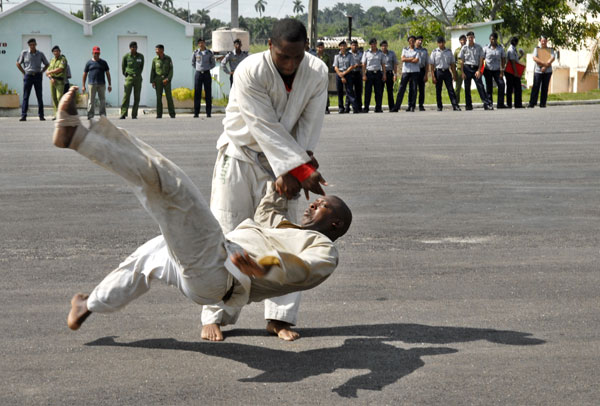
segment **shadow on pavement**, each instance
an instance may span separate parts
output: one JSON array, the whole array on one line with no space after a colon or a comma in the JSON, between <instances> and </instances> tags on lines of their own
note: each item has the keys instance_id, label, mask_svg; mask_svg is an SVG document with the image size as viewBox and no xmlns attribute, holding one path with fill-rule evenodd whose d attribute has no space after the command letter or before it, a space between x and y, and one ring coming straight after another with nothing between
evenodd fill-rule
<instances>
[{"instance_id":1,"label":"shadow on pavement","mask_svg":"<svg viewBox=\"0 0 600 406\"><path fill-rule=\"evenodd\" d=\"M359 369L370 370L366 374L355 376L332 391L343 397L357 397L357 390L380 390L425 365L420 357L457 353L456 349L444 347L422 347L407 349L399 348L385 341L400 341L411 343L443 344L481 340L486 340L494 343L512 345L540 345L546 341L530 337L529 333L488 329L452 327L441 327L412 324L377 324L334 327L330 328L312 328L300 330L302 337L357 336L361 338L347 338L340 347L324 348L297 352L271 349L257 346L236 343L184 342L169 338L152 339L123 343L117 342L114 336L105 337L86 344L88 346L108 346L189 351L232 360L246 364L249 367L263 372L252 378L239 379L240 382L299 382L308 377L331 373L339 369ZM265 336L264 330L242 329L227 331L227 337L238 336Z\"/></svg>"}]
</instances>

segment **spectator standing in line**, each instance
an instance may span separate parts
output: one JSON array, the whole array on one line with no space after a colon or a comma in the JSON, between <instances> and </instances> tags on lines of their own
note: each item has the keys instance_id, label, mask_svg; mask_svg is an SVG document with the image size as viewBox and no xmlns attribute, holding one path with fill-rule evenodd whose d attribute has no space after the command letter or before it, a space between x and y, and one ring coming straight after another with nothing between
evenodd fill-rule
<instances>
[{"instance_id":1,"label":"spectator standing in line","mask_svg":"<svg viewBox=\"0 0 600 406\"><path fill-rule=\"evenodd\" d=\"M482 47L474 42L475 34L471 31L467 33L467 43L461 50L459 57L461 61L461 66L463 73L463 80L465 80L465 100L466 110L473 110L471 94L471 81L474 80L480 97L483 103L485 110L493 110L493 106L485 91L481 77L482 77L481 69L484 61L484 55Z\"/></svg>"},{"instance_id":2,"label":"spectator standing in line","mask_svg":"<svg viewBox=\"0 0 600 406\"><path fill-rule=\"evenodd\" d=\"M164 45L159 44L155 46L156 57L152 60L150 81L156 92L157 102L157 119L161 119L163 112L162 95L164 91L167 102L169 114L171 118L175 118L176 115L171 90L171 83L173 75L173 66L172 59L164 53Z\"/></svg>"},{"instance_id":3,"label":"spectator standing in line","mask_svg":"<svg viewBox=\"0 0 600 406\"><path fill-rule=\"evenodd\" d=\"M436 86L436 98L438 111L443 111L442 98L442 85L445 84L454 111L460 111L455 93L452 85L452 81L456 76L455 62L453 54L450 49L445 48L445 38L441 36L437 38L438 48L432 51L429 61L431 65L432 75L432 81Z\"/></svg>"},{"instance_id":4,"label":"spectator standing in line","mask_svg":"<svg viewBox=\"0 0 600 406\"><path fill-rule=\"evenodd\" d=\"M324 46L324 42L320 41L316 44L317 48L317 52L316 56L324 62L327 67L329 73L331 70L331 63L329 55L325 54L324 51L325 47ZM325 112L325 114L330 114L329 108L330 104L329 99L329 93L327 93L327 102Z\"/></svg>"},{"instance_id":5,"label":"spectator standing in line","mask_svg":"<svg viewBox=\"0 0 600 406\"><path fill-rule=\"evenodd\" d=\"M353 78L352 79L353 60L352 56L347 51L347 44L345 40L342 40L339 44L340 51L334 58L333 66L336 73L336 85L338 97L339 114L349 113L349 107L346 111L344 107L344 92L345 92L348 105L353 105L354 113L358 114L360 109L354 93Z\"/></svg>"},{"instance_id":6,"label":"spectator standing in line","mask_svg":"<svg viewBox=\"0 0 600 406\"><path fill-rule=\"evenodd\" d=\"M517 49L518 41L518 37L512 37L510 41L510 45L506 53L508 62L506 63L511 65L514 74L506 72L505 73L507 89L506 96L506 104L508 108L512 108L512 96L514 91L514 108L525 108L522 104L522 96L521 79L517 72L517 66L519 59L519 54Z\"/></svg>"},{"instance_id":7,"label":"spectator standing in line","mask_svg":"<svg viewBox=\"0 0 600 406\"><path fill-rule=\"evenodd\" d=\"M454 58L457 65L456 69L457 73L455 81L455 92L457 100L457 103L460 103L460 96L462 88L463 82L463 73L461 64L458 63L459 59L459 55L462 48L466 43L467 41L466 35L462 35L459 37L460 45L454 52Z\"/></svg>"},{"instance_id":8,"label":"spectator standing in line","mask_svg":"<svg viewBox=\"0 0 600 406\"><path fill-rule=\"evenodd\" d=\"M489 37L490 42L487 46L483 48L484 54L485 66L483 75L484 75L486 82L486 90L488 98L493 105L493 84L492 80L496 82L498 90L497 103L496 108L501 109L507 108L504 102L505 85L504 76L504 68L506 64L506 55L503 46L497 43L498 35L495 31Z\"/></svg>"},{"instance_id":9,"label":"spectator standing in line","mask_svg":"<svg viewBox=\"0 0 600 406\"><path fill-rule=\"evenodd\" d=\"M120 119L124 119L127 117L132 89L134 94L134 103L132 109L132 119L136 119L139 105L142 85L142 73L144 66L144 55L137 52L137 42L133 41L129 43L130 53L123 56L122 63L122 72L125 77L124 94L121 107L121 115Z\"/></svg>"},{"instance_id":10,"label":"spectator standing in line","mask_svg":"<svg viewBox=\"0 0 600 406\"><path fill-rule=\"evenodd\" d=\"M248 55L248 52L241 50L242 44L240 39L235 39L233 43L234 47L233 51L228 52L221 62L224 72L230 76L230 85L233 85L234 74L235 70L241 61L245 59Z\"/></svg>"},{"instance_id":11,"label":"spectator standing in line","mask_svg":"<svg viewBox=\"0 0 600 406\"><path fill-rule=\"evenodd\" d=\"M88 104L87 115L88 119L92 119L95 114L95 101L96 95L98 95L99 103L99 116L106 116L106 103L105 99L106 91L106 79L108 82L108 92L112 92L111 79L108 65L106 61L100 58L101 49L97 46L94 46L92 52L93 58L86 63L82 81L82 92L86 92L86 79L88 83Z\"/></svg>"},{"instance_id":12,"label":"spectator standing in line","mask_svg":"<svg viewBox=\"0 0 600 406\"><path fill-rule=\"evenodd\" d=\"M365 90L365 96L363 112L368 114L371 97L372 88L374 88L375 94L375 113L382 113L382 102L384 82L386 81L385 64L385 57L381 51L377 47L377 40L373 38L369 41L370 49L363 54L362 63L362 71L363 79L366 83Z\"/></svg>"},{"instance_id":13,"label":"spectator standing in line","mask_svg":"<svg viewBox=\"0 0 600 406\"><path fill-rule=\"evenodd\" d=\"M32 38L27 41L30 50L23 50L18 59L16 65L24 76L23 95L22 108L20 121L26 121L29 104L29 99L32 87L34 87L38 104L38 114L40 121L44 121L44 108L42 92L42 76L48 68L49 63L44 54L36 49L37 44L36 39Z\"/></svg>"},{"instance_id":14,"label":"spectator standing in line","mask_svg":"<svg viewBox=\"0 0 600 406\"><path fill-rule=\"evenodd\" d=\"M46 74L50 81L50 90L54 113L53 121L56 119L58 104L64 93L67 71L67 61L65 56L61 54L61 49L57 45L52 48L52 52L54 56L51 60L47 70Z\"/></svg>"},{"instance_id":15,"label":"spectator standing in line","mask_svg":"<svg viewBox=\"0 0 600 406\"><path fill-rule=\"evenodd\" d=\"M424 105L425 95L425 84L428 79L428 72L429 62L428 60L429 54L427 49L422 47L423 37L417 35L415 43L415 49L420 53L419 66L419 74L418 78L417 85L419 96L419 111L425 111Z\"/></svg>"},{"instance_id":16,"label":"spectator standing in line","mask_svg":"<svg viewBox=\"0 0 600 406\"><path fill-rule=\"evenodd\" d=\"M534 70L534 82L530 96L529 107L532 108L537 104L539 91L541 86L540 103L540 107L545 108L546 106L549 84L552 74L552 66L551 66L555 59L555 53L554 49L547 46L547 37L543 34L540 38L540 46L535 48L533 54L533 59L536 64ZM547 54L550 59L544 59Z\"/></svg>"},{"instance_id":17,"label":"spectator standing in line","mask_svg":"<svg viewBox=\"0 0 600 406\"><path fill-rule=\"evenodd\" d=\"M202 88L204 87L206 108L206 115L209 119L211 116L212 104L212 82L211 69L215 67L215 60L213 52L206 47L205 40L201 38L198 41L198 49L195 50L192 57L192 65L195 69L194 118L199 117L200 108L201 106Z\"/></svg>"},{"instance_id":18,"label":"spectator standing in line","mask_svg":"<svg viewBox=\"0 0 600 406\"><path fill-rule=\"evenodd\" d=\"M353 106L354 113L362 113L362 96L363 92L362 69L362 62L363 52L359 49L357 40L352 40L350 54L352 58L352 62L353 68L351 72L351 81L354 88L354 93L357 104L358 110ZM346 98L346 112L350 111L349 103L350 101Z\"/></svg>"},{"instance_id":19,"label":"spectator standing in line","mask_svg":"<svg viewBox=\"0 0 600 406\"><path fill-rule=\"evenodd\" d=\"M415 43L416 37L413 35L409 35L408 40L409 46L404 48L401 55L401 60L403 63L401 80L398 93L394 107L393 112L397 112L400 110L407 84L409 84L408 105L407 112L414 112L416 104L416 90L418 78L420 70L420 63L419 65L420 53L415 48Z\"/></svg>"},{"instance_id":20,"label":"spectator standing in line","mask_svg":"<svg viewBox=\"0 0 600 406\"><path fill-rule=\"evenodd\" d=\"M388 103L388 108L390 112L394 109L394 84L397 78L397 74L398 60L396 54L393 50L388 50L388 42L384 39L380 44L381 50L384 55L385 59L385 77L386 75L385 86L387 91Z\"/></svg>"}]
</instances>

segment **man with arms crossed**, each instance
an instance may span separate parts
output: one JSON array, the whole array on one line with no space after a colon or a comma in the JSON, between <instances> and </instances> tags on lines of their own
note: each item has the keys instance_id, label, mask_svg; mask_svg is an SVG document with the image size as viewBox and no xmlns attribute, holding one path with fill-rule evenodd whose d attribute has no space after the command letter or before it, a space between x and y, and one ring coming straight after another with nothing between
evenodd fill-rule
<instances>
[{"instance_id":1,"label":"man with arms crossed","mask_svg":"<svg viewBox=\"0 0 600 406\"><path fill-rule=\"evenodd\" d=\"M249 56L240 63L234 73L234 81L224 121L224 131L217 143L218 154L212 180L211 209L226 234L247 218L251 218L267 189L267 182L275 181L277 192L291 199L302 189L324 195L321 185L326 183L317 170L318 166L311 153L319 139L326 105L328 77L327 67L317 58L304 52L307 36L304 24L294 19L283 19L274 24L268 51ZM267 330L285 340L294 340L300 336L290 328L296 323L300 294L294 293L286 296L265 301L265 317L268 321ZM204 306L202 313L202 338L211 341L223 341L221 326L235 323L241 310L240 306L228 306L222 302L215 306ZM295 222L296 203L290 200L288 217Z\"/></svg>"}]
</instances>

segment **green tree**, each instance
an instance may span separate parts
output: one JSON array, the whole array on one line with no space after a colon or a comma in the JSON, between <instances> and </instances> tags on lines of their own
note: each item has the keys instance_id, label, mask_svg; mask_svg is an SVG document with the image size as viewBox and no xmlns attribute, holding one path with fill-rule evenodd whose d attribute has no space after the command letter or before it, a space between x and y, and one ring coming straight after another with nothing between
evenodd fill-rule
<instances>
[{"instance_id":1,"label":"green tree","mask_svg":"<svg viewBox=\"0 0 600 406\"><path fill-rule=\"evenodd\" d=\"M267 2L266 0L257 0L257 1L255 4L255 9L259 14L261 18L264 12L266 8Z\"/></svg>"},{"instance_id":2,"label":"green tree","mask_svg":"<svg viewBox=\"0 0 600 406\"><path fill-rule=\"evenodd\" d=\"M161 7L165 10L174 13L175 9L174 8L173 0L163 0Z\"/></svg>"},{"instance_id":3,"label":"green tree","mask_svg":"<svg viewBox=\"0 0 600 406\"><path fill-rule=\"evenodd\" d=\"M302 0L294 0L293 7L293 12L296 14L300 14L304 12L304 5L302 4Z\"/></svg>"}]
</instances>

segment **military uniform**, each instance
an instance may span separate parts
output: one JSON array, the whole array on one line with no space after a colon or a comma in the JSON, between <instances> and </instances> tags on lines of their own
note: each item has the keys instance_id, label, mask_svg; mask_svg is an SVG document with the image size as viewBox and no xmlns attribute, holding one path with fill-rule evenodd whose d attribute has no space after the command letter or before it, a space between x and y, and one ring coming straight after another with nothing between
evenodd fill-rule
<instances>
[{"instance_id":1,"label":"military uniform","mask_svg":"<svg viewBox=\"0 0 600 406\"><path fill-rule=\"evenodd\" d=\"M471 85L471 80L474 80L481 99L486 109L494 109L485 91L482 79L475 76L476 72L481 68L480 62L483 57L483 50L481 46L475 43L474 43L472 47L467 44L462 47L459 57L463 61L464 65L463 69L465 77L465 104L467 110L472 110Z\"/></svg>"},{"instance_id":2,"label":"military uniform","mask_svg":"<svg viewBox=\"0 0 600 406\"><path fill-rule=\"evenodd\" d=\"M458 101L452 85L452 78L451 69L455 62L454 56L451 50L444 48L442 51L438 46L431 54L429 61L433 71L433 74L436 80L436 98L438 110L443 109L442 100L442 85L445 84L451 103L454 109L458 109Z\"/></svg>"},{"instance_id":3,"label":"military uniform","mask_svg":"<svg viewBox=\"0 0 600 406\"><path fill-rule=\"evenodd\" d=\"M210 70L215 67L215 60L213 52L208 49L203 50L197 49L193 52L192 61L192 65L195 69L195 82L194 105L194 114L195 118L199 115L201 104L202 88L204 88L205 95L206 111L207 117L211 117L212 103L212 78Z\"/></svg>"},{"instance_id":4,"label":"military uniform","mask_svg":"<svg viewBox=\"0 0 600 406\"><path fill-rule=\"evenodd\" d=\"M495 81L498 89L497 106L499 108L505 108L504 100L505 86L505 82L503 78L503 67L502 62L506 56L503 46L499 44L494 47L488 45L483 48L485 62L484 75L486 82L486 90L489 101L493 104L493 81Z\"/></svg>"},{"instance_id":5,"label":"military uniform","mask_svg":"<svg viewBox=\"0 0 600 406\"><path fill-rule=\"evenodd\" d=\"M122 72L125 77L124 94L121 109L121 117L127 117L128 111L132 89L134 94L134 103L132 109L132 118L137 118L139 104L142 84L142 73L144 66L144 56L139 53L134 54L128 53L122 58Z\"/></svg>"},{"instance_id":6,"label":"military uniform","mask_svg":"<svg viewBox=\"0 0 600 406\"><path fill-rule=\"evenodd\" d=\"M463 83L463 79L462 77L463 71L461 68L460 64L458 63L460 51L462 50L462 46L458 46L454 52L454 57L456 64L456 70L457 76L456 74L455 92L457 100L457 103L460 103L460 96L462 88Z\"/></svg>"},{"instance_id":7,"label":"military uniform","mask_svg":"<svg viewBox=\"0 0 600 406\"><path fill-rule=\"evenodd\" d=\"M419 95L419 109L424 111L425 91L425 81L426 77L429 54L426 48L421 47L419 48L415 48L420 55L419 66L419 73L417 83L417 87Z\"/></svg>"},{"instance_id":8,"label":"military uniform","mask_svg":"<svg viewBox=\"0 0 600 406\"><path fill-rule=\"evenodd\" d=\"M372 87L375 91L375 112L382 112L382 105L383 89L384 85L383 80L383 73L385 62L385 56L381 50L378 49L374 52L368 50L363 54L362 63L365 69L366 80L365 87L365 95L363 112L368 113L371 97Z\"/></svg>"},{"instance_id":9,"label":"military uniform","mask_svg":"<svg viewBox=\"0 0 600 406\"><path fill-rule=\"evenodd\" d=\"M221 66L222 66L225 73L230 74L230 85L232 85L234 77L233 73L236 69L240 62L245 59L248 55L248 51L241 51L239 55L234 51L230 51L232 52L228 52L221 62Z\"/></svg>"},{"instance_id":10,"label":"military uniform","mask_svg":"<svg viewBox=\"0 0 600 406\"><path fill-rule=\"evenodd\" d=\"M169 114L173 119L175 116L175 110L172 97L171 88L171 82L173 75L173 64L171 58L165 54L164 54L162 59L157 56L153 59L152 63L150 81L155 87L157 99L157 118L161 118L163 113L162 96L164 90L167 101ZM167 79L167 83L165 85L162 81Z\"/></svg>"},{"instance_id":11,"label":"military uniform","mask_svg":"<svg viewBox=\"0 0 600 406\"><path fill-rule=\"evenodd\" d=\"M514 104L515 108L522 108L522 95L521 80L519 76L515 75L505 72L506 82L506 103L508 108L512 108L512 96L514 91ZM507 60L507 64L512 64L512 60L516 65L519 60L519 55L517 50L514 45L510 45L506 53Z\"/></svg>"},{"instance_id":12,"label":"military uniform","mask_svg":"<svg viewBox=\"0 0 600 406\"><path fill-rule=\"evenodd\" d=\"M408 111L414 111L416 103L416 90L418 78L420 71L420 63L403 62L402 75L399 87L399 91L396 100L393 111L399 111L403 100L407 85L409 85L408 104ZM415 48L405 47L402 52L401 56L408 58L420 58L420 54Z\"/></svg>"},{"instance_id":13,"label":"military uniform","mask_svg":"<svg viewBox=\"0 0 600 406\"><path fill-rule=\"evenodd\" d=\"M363 52L359 50L355 53L350 51L348 52L352 59L352 65L360 65L349 73L351 80L354 92L356 102L358 109L357 111L353 105L354 112L362 112L362 95L363 91L362 70L361 66L362 62ZM346 111L349 111L349 101L350 100L346 99Z\"/></svg>"},{"instance_id":14,"label":"military uniform","mask_svg":"<svg viewBox=\"0 0 600 406\"><path fill-rule=\"evenodd\" d=\"M385 68L386 74L386 80L384 84L387 91L388 103L388 107L390 111L394 108L394 89L393 91L394 83L394 76L397 69L398 61L396 53L392 50L388 50L387 54L384 53Z\"/></svg>"},{"instance_id":15,"label":"military uniform","mask_svg":"<svg viewBox=\"0 0 600 406\"><path fill-rule=\"evenodd\" d=\"M57 58L52 58L48 66L48 71L50 71L61 68L64 69L59 73L50 74L50 92L52 100L53 105L54 115L56 115L58 104L60 100L64 93L67 74L67 61L65 55L61 55Z\"/></svg>"},{"instance_id":16,"label":"military uniform","mask_svg":"<svg viewBox=\"0 0 600 406\"><path fill-rule=\"evenodd\" d=\"M343 83L342 79L337 72L344 73L353 65L353 59L349 52L342 54L341 52L334 56L333 68L336 69L336 86L338 97L339 112L342 113L346 112L344 105L344 87L345 89L346 99L348 105L352 105L355 113L358 113L360 109L354 91L352 71L343 76L347 83Z\"/></svg>"}]
</instances>

